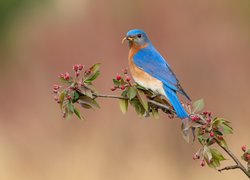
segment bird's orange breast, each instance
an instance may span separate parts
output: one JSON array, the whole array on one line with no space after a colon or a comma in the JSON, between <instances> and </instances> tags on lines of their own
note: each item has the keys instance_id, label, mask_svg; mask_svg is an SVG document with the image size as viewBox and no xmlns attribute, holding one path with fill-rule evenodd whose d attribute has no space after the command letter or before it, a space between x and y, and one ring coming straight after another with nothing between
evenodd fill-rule
<instances>
[{"instance_id":1,"label":"bird's orange breast","mask_svg":"<svg viewBox=\"0 0 250 180\"><path fill-rule=\"evenodd\" d=\"M152 89L151 90L163 95L165 95L164 88L163 90L163 85L161 81L155 78L146 72L142 69L136 66L133 59L134 55L141 49L147 46L139 46L141 47L135 46L131 46L131 47L129 51L129 56L128 58L129 62L129 66L131 74L136 83L137 83L142 86L148 89Z\"/></svg>"}]
</instances>

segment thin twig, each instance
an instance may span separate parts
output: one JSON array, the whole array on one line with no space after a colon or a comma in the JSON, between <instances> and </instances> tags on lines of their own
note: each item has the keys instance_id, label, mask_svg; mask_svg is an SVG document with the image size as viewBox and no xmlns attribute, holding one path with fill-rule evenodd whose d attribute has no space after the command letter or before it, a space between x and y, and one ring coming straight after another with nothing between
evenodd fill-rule
<instances>
[{"instance_id":1,"label":"thin twig","mask_svg":"<svg viewBox=\"0 0 250 180\"><path fill-rule=\"evenodd\" d=\"M242 164L236 156L227 148L223 146L217 141L217 144L231 157L236 164L235 166L226 166L228 167L222 168L223 169L219 170L221 172L223 170L229 170L230 168L230 167L234 167L236 168L232 168L230 169L236 169L238 168L242 170L249 178L250 180L250 174L247 170Z\"/></svg>"},{"instance_id":2,"label":"thin twig","mask_svg":"<svg viewBox=\"0 0 250 180\"><path fill-rule=\"evenodd\" d=\"M176 112L169 107L170 106L164 105L162 104L153 100L148 100L148 102L155 105L159 107L167 110L173 112L171 113L175 113ZM121 96L113 95L99 94L92 94L96 97L109 98L123 99L127 99L129 98Z\"/></svg>"},{"instance_id":3,"label":"thin twig","mask_svg":"<svg viewBox=\"0 0 250 180\"><path fill-rule=\"evenodd\" d=\"M220 172L226 170L237 169L241 167L238 165L230 165L232 166L227 166L223 168L217 170Z\"/></svg>"}]
</instances>

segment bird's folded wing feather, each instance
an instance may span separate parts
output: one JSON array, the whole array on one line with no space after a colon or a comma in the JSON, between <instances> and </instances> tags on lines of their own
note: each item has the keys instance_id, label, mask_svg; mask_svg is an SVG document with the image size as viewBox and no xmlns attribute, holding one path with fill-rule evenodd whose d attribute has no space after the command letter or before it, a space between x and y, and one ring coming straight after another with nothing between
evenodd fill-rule
<instances>
[{"instance_id":1,"label":"bird's folded wing feather","mask_svg":"<svg viewBox=\"0 0 250 180\"><path fill-rule=\"evenodd\" d=\"M171 69L169 65L156 49L151 45L148 46L148 47L141 49L135 54L133 58L135 65L142 69L149 74L154 77L161 81L168 87L184 95L190 100L190 99L181 87L178 80L175 75Z\"/></svg>"}]
</instances>

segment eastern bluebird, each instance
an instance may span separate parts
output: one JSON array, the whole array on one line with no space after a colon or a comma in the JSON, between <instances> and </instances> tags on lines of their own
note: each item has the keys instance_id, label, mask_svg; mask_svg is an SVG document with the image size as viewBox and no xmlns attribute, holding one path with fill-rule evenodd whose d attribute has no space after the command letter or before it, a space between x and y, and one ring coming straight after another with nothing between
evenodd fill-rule
<instances>
[{"instance_id":1,"label":"eastern bluebird","mask_svg":"<svg viewBox=\"0 0 250 180\"><path fill-rule=\"evenodd\" d=\"M131 74L136 83L146 88L151 90L156 93L162 95L166 97L172 105L175 110L178 117L182 119L189 117L188 113L186 112L179 99L177 95L177 92L185 96L189 100L191 101L188 95L184 91L174 73L171 69L169 65L157 50L155 49L147 35L144 31L136 29L129 31L123 41L128 39L130 48L128 57Z\"/></svg>"}]
</instances>

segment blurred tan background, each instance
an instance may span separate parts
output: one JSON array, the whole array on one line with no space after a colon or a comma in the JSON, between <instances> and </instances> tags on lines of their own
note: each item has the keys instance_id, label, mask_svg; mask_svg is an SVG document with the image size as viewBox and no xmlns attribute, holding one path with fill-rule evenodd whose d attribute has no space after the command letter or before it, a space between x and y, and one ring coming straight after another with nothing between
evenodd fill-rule
<instances>
[{"instance_id":1,"label":"blurred tan background","mask_svg":"<svg viewBox=\"0 0 250 180\"><path fill-rule=\"evenodd\" d=\"M225 179L231 180L238 179L248 179L238 170L220 173L208 168L201 168L198 161L193 161L192 156L198 148L197 144L187 144L180 134L180 120L171 120L163 113L160 120L138 118L132 108L125 116L121 113L116 100L100 100L101 109L94 111L82 110L88 121L82 122L75 118L71 120L62 120L58 105L53 100L52 85L57 82L57 74L71 70L73 64L80 63L90 66L95 62L102 62L102 76L96 81L96 85L100 92L111 93L109 89L112 85L112 77L123 68L127 66L127 59L128 49L127 45L121 45L121 40L129 29L136 28L144 29L149 35L154 44L172 66L186 91L194 100L204 97L206 104L206 109L226 118L232 122L235 131L233 136L228 137L229 146L239 157L241 153L240 146L244 144L250 145L250 94L250 1L246 0L215 0L205 1L164 0L160 1L129 0L125 1L111 0L104 1L90 0L0 0L0 81L1 85L0 132L0 179L9 180L69 180L73 179L104 180L164 180L168 179L175 180L188 179L192 180Z\"/></svg>"}]
</instances>

